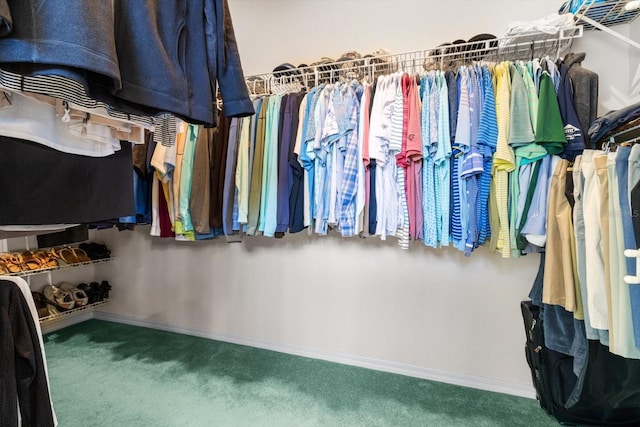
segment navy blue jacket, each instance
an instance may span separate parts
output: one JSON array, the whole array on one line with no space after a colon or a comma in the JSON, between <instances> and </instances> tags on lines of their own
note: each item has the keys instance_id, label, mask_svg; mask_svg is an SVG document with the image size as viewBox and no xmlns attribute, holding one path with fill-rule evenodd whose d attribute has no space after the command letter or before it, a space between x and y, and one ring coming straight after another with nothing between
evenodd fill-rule
<instances>
[{"instance_id":1,"label":"navy blue jacket","mask_svg":"<svg viewBox=\"0 0 640 427\"><path fill-rule=\"evenodd\" d=\"M175 113L191 121L215 124L215 99L218 81L223 101L223 110L227 117L239 117L253 114L254 110L249 97L242 70L230 14L226 0L165 0L161 2L154 0L115 0L116 24L116 42L122 80L122 89L114 93L117 97L134 103Z\"/></svg>"},{"instance_id":2,"label":"navy blue jacket","mask_svg":"<svg viewBox=\"0 0 640 427\"><path fill-rule=\"evenodd\" d=\"M133 108L150 113L171 112L189 121L211 125L216 124L215 113L216 95L219 83L225 114L231 117L252 115L253 109L244 80L232 23L226 0L134 0L114 0L113 9L111 0L61 0L56 2L37 0L7 0L14 26L12 32L0 39L0 66L34 64L41 74L60 74L59 69L69 68L90 71L89 79L89 92L103 93L98 87L108 87L117 108L123 101Z\"/></svg>"}]
</instances>

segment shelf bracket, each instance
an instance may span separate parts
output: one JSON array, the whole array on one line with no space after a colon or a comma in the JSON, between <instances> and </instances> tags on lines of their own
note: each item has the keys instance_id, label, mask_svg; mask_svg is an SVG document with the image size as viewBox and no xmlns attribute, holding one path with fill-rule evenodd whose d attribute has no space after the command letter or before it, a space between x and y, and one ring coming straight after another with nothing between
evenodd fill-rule
<instances>
[{"instance_id":1,"label":"shelf bracket","mask_svg":"<svg viewBox=\"0 0 640 427\"><path fill-rule=\"evenodd\" d=\"M578 18L580 22L582 21L611 35L625 42L631 46L636 48L640 50L640 43L637 42L623 35L618 32L611 29L592 19L583 15Z\"/></svg>"}]
</instances>

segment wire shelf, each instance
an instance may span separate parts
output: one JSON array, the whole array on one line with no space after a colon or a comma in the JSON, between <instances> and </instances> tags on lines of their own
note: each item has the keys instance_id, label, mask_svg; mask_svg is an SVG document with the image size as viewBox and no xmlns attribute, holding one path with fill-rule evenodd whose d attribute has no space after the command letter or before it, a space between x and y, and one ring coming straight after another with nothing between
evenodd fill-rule
<instances>
[{"instance_id":1,"label":"wire shelf","mask_svg":"<svg viewBox=\"0 0 640 427\"><path fill-rule=\"evenodd\" d=\"M106 304L110 302L108 298L101 301L95 303L80 307L71 309L66 311L51 315L40 318L40 324L42 325L69 318L79 315L83 313L94 311L94 309L98 307Z\"/></svg>"},{"instance_id":2,"label":"wire shelf","mask_svg":"<svg viewBox=\"0 0 640 427\"><path fill-rule=\"evenodd\" d=\"M108 262L113 260L115 258L113 257L95 260L78 263L68 264L52 267L41 269L11 273L3 274L6 276L14 276L25 277L48 273L53 271L64 270L97 264Z\"/></svg>"},{"instance_id":3,"label":"wire shelf","mask_svg":"<svg viewBox=\"0 0 640 427\"><path fill-rule=\"evenodd\" d=\"M627 0L586 0L582 6L576 11L575 15L578 22L585 27L583 28L589 31L598 29L587 21L582 20L582 16L588 18L604 26L609 27L621 24L628 24L634 21L640 14L640 9L625 10L625 6L630 2Z\"/></svg>"},{"instance_id":4,"label":"wire shelf","mask_svg":"<svg viewBox=\"0 0 640 427\"><path fill-rule=\"evenodd\" d=\"M440 46L431 49L395 54L386 54L346 60L249 76L245 81L250 93L256 95L290 92L312 87L324 82L367 78L373 80L379 75L392 73L400 70L412 73L419 73L433 69L444 69L458 65L477 61L496 62L507 60L526 60L544 56L559 57L570 48L573 40L583 36L583 27L579 25L559 30L556 34L536 33L528 33L487 40Z\"/></svg>"}]
</instances>

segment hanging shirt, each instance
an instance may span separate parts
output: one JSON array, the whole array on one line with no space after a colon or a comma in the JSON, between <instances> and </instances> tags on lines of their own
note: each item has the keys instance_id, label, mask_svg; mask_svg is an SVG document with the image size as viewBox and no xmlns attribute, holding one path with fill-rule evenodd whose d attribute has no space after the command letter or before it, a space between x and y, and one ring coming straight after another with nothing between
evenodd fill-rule
<instances>
[{"instance_id":1,"label":"hanging shirt","mask_svg":"<svg viewBox=\"0 0 640 427\"><path fill-rule=\"evenodd\" d=\"M227 144L227 151L225 161L225 171L223 187L223 201L222 206L223 232L227 242L241 242L241 236L233 230L238 230L238 226L234 226L234 222L237 223L237 212L234 219L234 211L237 211L237 195L235 182L236 174L239 142L241 137L242 125L241 119L235 118L235 129L230 132Z\"/></svg>"},{"instance_id":2,"label":"hanging shirt","mask_svg":"<svg viewBox=\"0 0 640 427\"><path fill-rule=\"evenodd\" d=\"M565 136L567 143L561 156L571 161L585 149L585 140L584 133L579 120L575 109L572 84L568 74L568 70L564 62L560 62L559 69L560 74L558 94L558 101L560 113L564 126Z\"/></svg>"},{"instance_id":3,"label":"hanging shirt","mask_svg":"<svg viewBox=\"0 0 640 427\"><path fill-rule=\"evenodd\" d=\"M471 147L465 155L462 165L461 172L461 177L465 180L465 184L467 189L467 202L465 206L466 217L465 222L467 226L467 238L465 246L465 255L469 257L471 253L477 246L479 234L478 213L479 180L484 171L484 165L483 156L478 144L479 127L481 118L482 105L484 97L482 91L482 69L477 65L469 68L470 83L469 96L470 124L471 128L470 133L470 141Z\"/></svg>"},{"instance_id":4,"label":"hanging shirt","mask_svg":"<svg viewBox=\"0 0 640 427\"><path fill-rule=\"evenodd\" d=\"M247 235L254 235L257 233L260 216L262 186L265 146L265 128L267 113L269 109L269 98L264 98L262 103L259 107L259 113L256 128L254 147L254 154L252 163L250 189L249 202L249 210L247 224Z\"/></svg>"},{"instance_id":5,"label":"hanging shirt","mask_svg":"<svg viewBox=\"0 0 640 427\"><path fill-rule=\"evenodd\" d=\"M439 72L436 75L436 79L439 96L438 105L437 121L438 131L438 139L437 150L434 157L435 170L436 198L436 215L438 240L442 246L448 246L450 241L450 159L452 152L450 135L449 110L449 93L443 73Z\"/></svg>"},{"instance_id":6,"label":"hanging shirt","mask_svg":"<svg viewBox=\"0 0 640 427\"><path fill-rule=\"evenodd\" d=\"M360 139L358 124L358 119L360 116L360 104L353 87L347 86L343 92L343 104L346 108L346 114L349 121L345 123L346 127L344 135L341 136L340 145L340 151L344 153L344 163L342 180L341 197L339 207L340 215L339 219L340 231L344 237L357 235L357 218L359 214L357 210L357 192L364 190L361 185L364 181L364 170L362 166L362 149L359 143ZM364 206L364 200L362 200L362 206Z\"/></svg>"},{"instance_id":7,"label":"hanging shirt","mask_svg":"<svg viewBox=\"0 0 640 427\"><path fill-rule=\"evenodd\" d=\"M403 249L408 249L409 244L408 213L405 186L405 175L404 162L403 143L405 140L406 121L407 116L405 98L404 94L406 85L405 78L409 79L406 73L400 77L399 83L396 89L393 114L391 124L391 132L389 142L389 151L391 159L396 165L395 183L397 190L397 202L399 207L397 228L396 235L398 239L398 245Z\"/></svg>"},{"instance_id":8,"label":"hanging shirt","mask_svg":"<svg viewBox=\"0 0 640 427\"><path fill-rule=\"evenodd\" d=\"M289 154L291 150L291 135L297 133L297 128L292 130L293 122L293 111L298 109L297 102L297 94L288 94L283 99L282 121L280 125L281 131L278 140L278 172L277 207L277 222L276 233L283 233L287 231L289 227L291 186L293 185L293 172L289 164Z\"/></svg>"},{"instance_id":9,"label":"hanging shirt","mask_svg":"<svg viewBox=\"0 0 640 427\"><path fill-rule=\"evenodd\" d=\"M427 75L423 75L421 80L422 102L421 122L422 138L422 153L423 159L422 176L423 200L422 198L423 220L423 243L427 246L435 248L438 246L436 211L435 170L434 156L437 148L437 110L436 99L437 89L435 81L435 72L431 72Z\"/></svg>"},{"instance_id":10,"label":"hanging shirt","mask_svg":"<svg viewBox=\"0 0 640 427\"><path fill-rule=\"evenodd\" d=\"M305 117L300 150L299 160L305 170L305 180L306 188L304 196L305 198L305 225L309 227L309 234L312 230L311 225L315 217L315 154L313 150L313 140L315 136L315 130L312 134L311 129L315 129L315 107L319 99L321 87L315 87L308 93L305 109Z\"/></svg>"},{"instance_id":11,"label":"hanging shirt","mask_svg":"<svg viewBox=\"0 0 640 427\"><path fill-rule=\"evenodd\" d=\"M189 202L191 195L192 176L196 142L200 127L196 125L189 125L187 131L185 142L184 153L182 157L182 166L180 184L179 213L182 227L182 231L176 230L176 232L187 235L190 240L194 235L194 230L190 215Z\"/></svg>"},{"instance_id":12,"label":"hanging shirt","mask_svg":"<svg viewBox=\"0 0 640 427\"><path fill-rule=\"evenodd\" d=\"M537 181L528 215L525 223L521 231L521 233L529 243L539 247L544 247L546 240L546 233L547 211L548 193L552 171L552 156L547 155L541 161Z\"/></svg>"},{"instance_id":13,"label":"hanging shirt","mask_svg":"<svg viewBox=\"0 0 640 427\"><path fill-rule=\"evenodd\" d=\"M176 139L176 157L175 170L173 174L173 179L172 183L173 189L173 204L175 215L175 229L177 233L181 232L182 227L179 208L180 204L180 182L182 175L184 148L186 141L186 137L188 126L188 124L184 122L180 122Z\"/></svg>"},{"instance_id":14,"label":"hanging shirt","mask_svg":"<svg viewBox=\"0 0 640 427\"><path fill-rule=\"evenodd\" d=\"M238 160L235 179L235 184L238 195L238 222L246 225L248 217L249 193L249 174L250 170L249 155L251 148L251 129L256 116L241 118L241 128L238 149Z\"/></svg>"},{"instance_id":15,"label":"hanging shirt","mask_svg":"<svg viewBox=\"0 0 640 427\"><path fill-rule=\"evenodd\" d=\"M533 143L535 138L533 129L531 123L531 115L529 111L530 105L527 89L522 76L515 63L510 65L511 82L510 114L509 135L509 145L516 151L520 147ZM509 218L510 240L512 253L512 257L519 257L520 253L517 244L518 230L517 232L518 203L520 196L520 182L522 178L520 174L520 162L516 159L514 172L510 175L509 190Z\"/></svg>"},{"instance_id":16,"label":"hanging shirt","mask_svg":"<svg viewBox=\"0 0 640 427\"><path fill-rule=\"evenodd\" d=\"M333 160L331 149L334 147L329 141L330 137L334 137L338 132L332 100L333 85L327 85L321 92L314 112L315 120L316 134L313 141L313 148L315 155L315 176L314 180L315 184L314 192L315 196L315 233L322 235L326 235L328 230L329 210L329 200L331 181L331 171Z\"/></svg>"},{"instance_id":17,"label":"hanging shirt","mask_svg":"<svg viewBox=\"0 0 640 427\"><path fill-rule=\"evenodd\" d=\"M343 184L345 168L345 157L348 145L352 143L356 144L351 148L357 149L357 140L349 142L349 138L353 136L357 137L357 110L352 112L352 109L359 101L355 91L360 89L358 82L354 82L354 84L343 84L337 85L332 94L332 98L338 132L332 142L332 159L331 182L329 197L329 224L334 227L339 227L339 220L341 213ZM355 168L356 175L349 178L357 181L357 168ZM355 216L351 225L355 229ZM356 116L352 117L353 112Z\"/></svg>"},{"instance_id":18,"label":"hanging shirt","mask_svg":"<svg viewBox=\"0 0 640 427\"><path fill-rule=\"evenodd\" d=\"M305 137L307 126L307 109L312 97L311 92L304 96L299 107L299 124L294 149L294 154L299 165L302 169L302 196L303 200L302 207L302 228L296 225L290 224L290 230L297 230L292 232L297 232L310 225L311 220L310 216L309 181L309 175L308 171L304 166L302 158L303 154L306 159L307 157L307 164L311 163L306 155L306 144L302 142Z\"/></svg>"},{"instance_id":19,"label":"hanging shirt","mask_svg":"<svg viewBox=\"0 0 640 427\"><path fill-rule=\"evenodd\" d=\"M510 258L511 250L509 226L509 212L508 208L509 198L509 173L515 169L515 160L513 152L508 143L510 115L510 84L509 63L503 63L496 66L496 77L497 81L496 94L496 111L498 126L498 136L496 150L494 157L492 170L493 176L493 189L495 193L496 209L498 216L497 220L498 230L492 230L491 245L492 249L499 250L504 258Z\"/></svg>"},{"instance_id":20,"label":"hanging shirt","mask_svg":"<svg viewBox=\"0 0 640 427\"><path fill-rule=\"evenodd\" d=\"M269 103L265 125L265 140L260 203L260 216L258 228L265 236L273 237L275 233L277 225L277 198L278 176L278 132L280 111L282 99L282 95L276 95L269 98Z\"/></svg>"},{"instance_id":21,"label":"hanging shirt","mask_svg":"<svg viewBox=\"0 0 640 427\"><path fill-rule=\"evenodd\" d=\"M396 162L389 159L389 142L398 77L394 75L379 78L372 109L370 128L370 159L376 161L375 181L376 205L376 227L375 234L385 240L388 235L395 235L398 222L398 210L395 174Z\"/></svg>"},{"instance_id":22,"label":"hanging shirt","mask_svg":"<svg viewBox=\"0 0 640 427\"><path fill-rule=\"evenodd\" d=\"M539 105L538 120L535 135L536 142L544 146L548 153L552 155L562 153L566 144L565 132L556 94L554 90L553 83L549 74L545 72L542 74L540 82Z\"/></svg>"},{"instance_id":23,"label":"hanging shirt","mask_svg":"<svg viewBox=\"0 0 640 427\"><path fill-rule=\"evenodd\" d=\"M358 169L357 174L358 178L357 182L356 199L356 224L355 228L356 234L362 234L365 229L365 218L369 215L365 215L365 211L368 207L368 183L369 176L367 168L369 162L368 145L369 111L371 90L370 85L365 85L363 89L363 94L360 103L358 123L358 136L357 165Z\"/></svg>"},{"instance_id":24,"label":"hanging shirt","mask_svg":"<svg viewBox=\"0 0 640 427\"><path fill-rule=\"evenodd\" d=\"M421 110L419 88L415 78L411 78L409 87L408 96L406 146L406 184L407 202L409 213L409 237L415 240L422 239L423 224L422 203L422 136L420 127L421 123Z\"/></svg>"},{"instance_id":25,"label":"hanging shirt","mask_svg":"<svg viewBox=\"0 0 640 427\"><path fill-rule=\"evenodd\" d=\"M537 126L538 108L538 94L536 86L533 80L532 75L527 65L519 61L516 65L522 76L524 85L526 90L528 102L529 102L529 112L530 116L531 128L535 130ZM531 65L531 62L526 63Z\"/></svg>"},{"instance_id":26,"label":"hanging shirt","mask_svg":"<svg viewBox=\"0 0 640 427\"><path fill-rule=\"evenodd\" d=\"M304 221L304 210L305 200L304 195L305 191L304 178L305 171L299 160L299 156L301 144L301 135L304 125L300 116L304 109L303 105L307 95L303 93L299 93L295 95L292 107L291 129L287 167L291 168L291 185L289 190L290 194L288 202L289 214L289 233L296 233L303 230L305 226Z\"/></svg>"},{"instance_id":27,"label":"hanging shirt","mask_svg":"<svg viewBox=\"0 0 640 427\"><path fill-rule=\"evenodd\" d=\"M467 219L468 213L466 180L462 175L462 170L465 157L469 151L471 146L471 117L469 88L470 84L470 77L467 67L461 67L458 72L458 80L459 98L456 134L455 142L452 146L452 202L451 233L454 247L460 251L464 251L466 246L468 226Z\"/></svg>"},{"instance_id":28,"label":"hanging shirt","mask_svg":"<svg viewBox=\"0 0 640 427\"><path fill-rule=\"evenodd\" d=\"M478 240L478 244L481 245L491 236L491 231L489 217L489 196L492 171L493 155L497 144L498 128L497 123L494 90L494 86L491 74L487 66L482 66L482 81L484 98L478 133L478 147L480 152L483 156L483 174L480 176L477 206Z\"/></svg>"}]
</instances>

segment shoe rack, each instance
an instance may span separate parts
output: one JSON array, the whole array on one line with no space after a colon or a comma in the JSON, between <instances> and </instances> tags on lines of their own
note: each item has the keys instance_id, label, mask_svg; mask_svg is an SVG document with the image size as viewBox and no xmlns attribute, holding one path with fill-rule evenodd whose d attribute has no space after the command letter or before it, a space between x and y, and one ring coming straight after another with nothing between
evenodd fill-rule
<instances>
[{"instance_id":1,"label":"shoe rack","mask_svg":"<svg viewBox=\"0 0 640 427\"><path fill-rule=\"evenodd\" d=\"M93 281L91 271L88 275L80 271L96 265L111 262L113 257L57 265L49 267L2 274L5 276L16 276L25 279L32 291L40 291L41 287L47 284L53 284L74 277L71 281L77 283L84 282L88 283ZM40 318L40 326L44 334L73 325L93 318L94 311L98 308L107 304L110 302L110 298L106 298L83 306L76 307ZM5 244L0 246L3 252L7 253L14 252L19 252L19 250L11 250L4 240ZM26 247L30 246L25 238Z\"/></svg>"},{"instance_id":2,"label":"shoe rack","mask_svg":"<svg viewBox=\"0 0 640 427\"><path fill-rule=\"evenodd\" d=\"M93 313L97 308L110 302L109 297L97 302L74 308L44 317L40 318L40 325L43 333L47 333L73 325L93 318ZM79 269L112 261L113 257L108 258L64 265L59 266L9 274L9 276L16 276L24 278L28 282L31 288L31 283L33 276L44 275L48 276L46 282L50 284L55 283L53 275L58 272L62 272L66 271Z\"/></svg>"}]
</instances>

